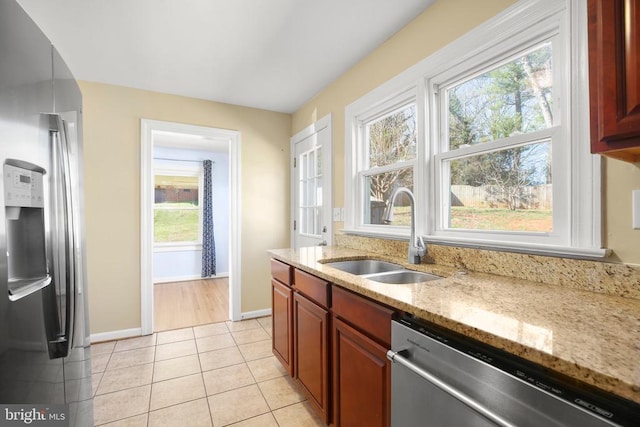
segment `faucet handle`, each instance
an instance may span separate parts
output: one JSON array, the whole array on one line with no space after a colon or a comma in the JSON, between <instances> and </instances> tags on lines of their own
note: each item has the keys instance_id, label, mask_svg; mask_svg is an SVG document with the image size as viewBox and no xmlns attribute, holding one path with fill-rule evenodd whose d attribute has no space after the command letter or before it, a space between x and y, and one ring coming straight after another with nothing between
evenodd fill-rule
<instances>
[{"instance_id":1,"label":"faucet handle","mask_svg":"<svg viewBox=\"0 0 640 427\"><path fill-rule=\"evenodd\" d=\"M410 242L409 249L408 258L408 262L412 264L421 264L421 257L425 256L427 252L426 246L422 237L418 235L413 242Z\"/></svg>"},{"instance_id":2,"label":"faucet handle","mask_svg":"<svg viewBox=\"0 0 640 427\"><path fill-rule=\"evenodd\" d=\"M422 257L422 256L426 255L427 251L425 242L424 241L422 236L417 236L416 243L417 249L418 249L417 253Z\"/></svg>"}]
</instances>

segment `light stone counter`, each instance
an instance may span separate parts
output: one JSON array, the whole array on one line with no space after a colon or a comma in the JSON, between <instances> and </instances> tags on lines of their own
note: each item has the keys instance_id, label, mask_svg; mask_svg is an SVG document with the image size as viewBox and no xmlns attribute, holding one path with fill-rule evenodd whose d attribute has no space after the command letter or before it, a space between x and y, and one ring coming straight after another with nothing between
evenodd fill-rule
<instances>
[{"instance_id":1,"label":"light stone counter","mask_svg":"<svg viewBox=\"0 0 640 427\"><path fill-rule=\"evenodd\" d=\"M640 300L535 282L518 278L462 270L456 267L431 264L407 265L404 259L341 246L270 250L271 257L385 304L522 357L566 375L640 403ZM443 279L420 284L403 285L378 283L334 269L323 264L324 262L359 258L372 258L396 262L408 268L440 275Z\"/></svg>"}]
</instances>

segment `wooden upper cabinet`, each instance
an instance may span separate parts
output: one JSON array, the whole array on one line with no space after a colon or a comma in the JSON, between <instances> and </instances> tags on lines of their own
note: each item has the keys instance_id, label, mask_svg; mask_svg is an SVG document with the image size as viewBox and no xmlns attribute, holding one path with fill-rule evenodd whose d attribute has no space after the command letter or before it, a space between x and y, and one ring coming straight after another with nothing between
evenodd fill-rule
<instances>
[{"instance_id":1,"label":"wooden upper cabinet","mask_svg":"<svg viewBox=\"0 0 640 427\"><path fill-rule=\"evenodd\" d=\"M589 52L590 105L591 135L591 151L629 162L640 162L640 0L588 0Z\"/></svg>"}]
</instances>

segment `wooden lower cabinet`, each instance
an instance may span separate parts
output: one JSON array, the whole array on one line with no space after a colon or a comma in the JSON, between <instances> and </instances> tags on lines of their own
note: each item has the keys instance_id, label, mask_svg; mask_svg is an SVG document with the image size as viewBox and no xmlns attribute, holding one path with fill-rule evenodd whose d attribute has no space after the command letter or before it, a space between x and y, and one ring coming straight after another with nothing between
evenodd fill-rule
<instances>
[{"instance_id":1,"label":"wooden lower cabinet","mask_svg":"<svg viewBox=\"0 0 640 427\"><path fill-rule=\"evenodd\" d=\"M346 427L365 427L390 426L390 413L391 365L386 356L387 349L341 320L334 317L333 322L333 371L334 421L335 426Z\"/></svg>"},{"instance_id":2,"label":"wooden lower cabinet","mask_svg":"<svg viewBox=\"0 0 640 427\"><path fill-rule=\"evenodd\" d=\"M272 278L272 345L273 353L276 357L287 370L293 377L293 316L292 312L293 308L293 290Z\"/></svg>"},{"instance_id":3,"label":"wooden lower cabinet","mask_svg":"<svg viewBox=\"0 0 640 427\"><path fill-rule=\"evenodd\" d=\"M390 327L394 311L386 306L330 283L325 280L272 259L272 313L273 321L272 344L274 354L291 375L323 421L339 427L366 427L390 426L390 412L391 364L386 357L386 352L390 345Z\"/></svg>"},{"instance_id":4,"label":"wooden lower cabinet","mask_svg":"<svg viewBox=\"0 0 640 427\"><path fill-rule=\"evenodd\" d=\"M316 304L296 291L294 298L293 316L294 320L294 377L324 421L328 423L330 418L329 383L330 378L329 373L329 314L328 310Z\"/></svg>"}]
</instances>

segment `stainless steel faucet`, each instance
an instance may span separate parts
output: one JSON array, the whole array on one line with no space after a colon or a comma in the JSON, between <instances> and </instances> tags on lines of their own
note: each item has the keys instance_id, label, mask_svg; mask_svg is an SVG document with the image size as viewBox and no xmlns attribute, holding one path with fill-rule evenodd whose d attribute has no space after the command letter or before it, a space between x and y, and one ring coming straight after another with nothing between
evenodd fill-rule
<instances>
[{"instance_id":1,"label":"stainless steel faucet","mask_svg":"<svg viewBox=\"0 0 640 427\"><path fill-rule=\"evenodd\" d=\"M408 253L408 262L412 264L420 264L421 258L427 253L427 249L422 237L418 236L416 239L415 224L415 200L411 191L405 187L400 187L395 189L390 198L389 204L384 214L383 221L388 224L392 221L394 203L395 205L395 200L400 193L406 194L409 198L411 211L411 221L410 228L411 232Z\"/></svg>"}]
</instances>

